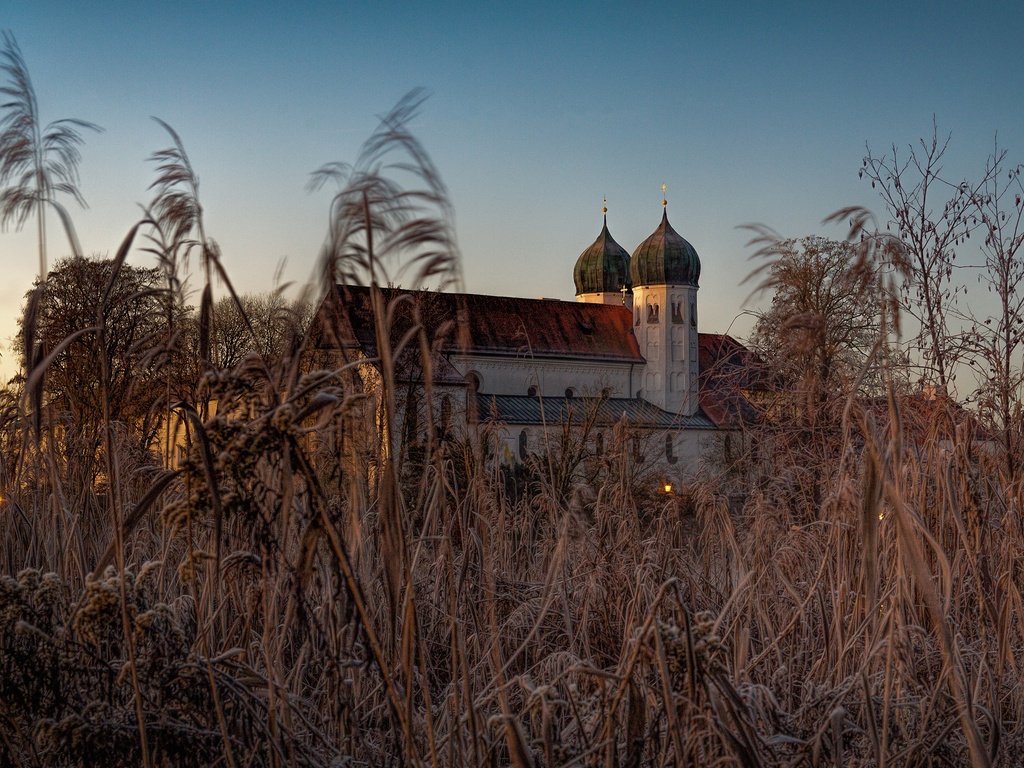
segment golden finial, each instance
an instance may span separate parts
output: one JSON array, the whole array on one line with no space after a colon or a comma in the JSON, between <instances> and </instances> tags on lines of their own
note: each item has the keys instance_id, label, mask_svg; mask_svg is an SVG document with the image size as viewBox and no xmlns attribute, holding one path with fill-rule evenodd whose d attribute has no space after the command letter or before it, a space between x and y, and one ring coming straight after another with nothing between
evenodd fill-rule
<instances>
[{"instance_id":1,"label":"golden finial","mask_svg":"<svg viewBox=\"0 0 1024 768\"><path fill-rule=\"evenodd\" d=\"M661 186L661 190L663 195L662 203L663 207L667 207L667 184L663 183Z\"/></svg>"},{"instance_id":2,"label":"golden finial","mask_svg":"<svg viewBox=\"0 0 1024 768\"><path fill-rule=\"evenodd\" d=\"M606 194L603 198L602 215L606 215L608 211L607 204L607 199Z\"/></svg>"}]
</instances>

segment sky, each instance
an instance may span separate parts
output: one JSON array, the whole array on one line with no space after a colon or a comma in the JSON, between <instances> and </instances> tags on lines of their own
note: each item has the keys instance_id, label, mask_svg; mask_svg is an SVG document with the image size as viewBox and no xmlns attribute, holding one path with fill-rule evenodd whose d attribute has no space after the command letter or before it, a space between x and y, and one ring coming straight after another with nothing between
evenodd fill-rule
<instances>
[{"instance_id":1,"label":"sky","mask_svg":"<svg viewBox=\"0 0 1024 768\"><path fill-rule=\"evenodd\" d=\"M270 290L277 274L298 285L309 280L326 232L330 191L306 192L310 173L327 162L351 161L382 116L407 92L422 85L432 94L412 127L438 167L451 195L468 292L572 299L574 261L600 232L602 197L607 196L609 230L630 252L659 225L664 182L670 222L698 250L703 267L699 297L702 330L746 335L759 301L749 302L749 223L762 223L787 236L844 234L821 220L839 207L860 203L882 213L880 199L857 174L867 145L877 154L931 135L933 119L951 140L945 170L952 178L977 175L997 138L1015 160L1024 160L1024 107L1019 37L1024 25L1022 3L633 2L627 3L489 2L131 3L4 0L0 26L14 33L29 68L44 122L72 116L99 124L105 131L86 135L79 184L89 208L71 210L85 253L111 256L148 201L155 168L146 158L169 143L154 115L178 131L199 174L208 234L222 246L224 264L240 291ZM0 372L9 376L18 369L8 343L37 266L33 225L0 233ZM52 222L50 261L66 254L57 222Z\"/></svg>"}]
</instances>

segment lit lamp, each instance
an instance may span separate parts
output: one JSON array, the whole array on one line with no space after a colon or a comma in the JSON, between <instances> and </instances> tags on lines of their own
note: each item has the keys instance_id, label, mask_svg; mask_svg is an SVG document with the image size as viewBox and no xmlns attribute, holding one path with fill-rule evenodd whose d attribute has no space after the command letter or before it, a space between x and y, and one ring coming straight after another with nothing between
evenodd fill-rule
<instances>
[{"instance_id":1,"label":"lit lamp","mask_svg":"<svg viewBox=\"0 0 1024 768\"><path fill-rule=\"evenodd\" d=\"M672 482L666 481L663 486L663 490L665 494L671 494L673 489Z\"/></svg>"}]
</instances>

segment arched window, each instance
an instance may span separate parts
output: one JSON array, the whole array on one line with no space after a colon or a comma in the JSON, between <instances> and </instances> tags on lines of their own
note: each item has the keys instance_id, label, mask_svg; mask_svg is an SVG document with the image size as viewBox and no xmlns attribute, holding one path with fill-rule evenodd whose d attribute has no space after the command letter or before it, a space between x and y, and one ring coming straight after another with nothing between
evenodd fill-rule
<instances>
[{"instance_id":1,"label":"arched window","mask_svg":"<svg viewBox=\"0 0 1024 768\"><path fill-rule=\"evenodd\" d=\"M674 453L673 436L670 434L666 434L665 441L665 453L666 459L669 464L677 464L678 458Z\"/></svg>"},{"instance_id":2,"label":"arched window","mask_svg":"<svg viewBox=\"0 0 1024 768\"><path fill-rule=\"evenodd\" d=\"M697 307L695 302L691 302L690 307L690 323L693 327L697 328Z\"/></svg>"},{"instance_id":3,"label":"arched window","mask_svg":"<svg viewBox=\"0 0 1024 768\"><path fill-rule=\"evenodd\" d=\"M439 423L438 425L440 437L445 438L450 430L452 413L452 406L451 397L445 393L441 398Z\"/></svg>"},{"instance_id":4,"label":"arched window","mask_svg":"<svg viewBox=\"0 0 1024 768\"><path fill-rule=\"evenodd\" d=\"M641 463L644 461L644 457L641 446L641 441L639 436L634 436L632 442L634 462Z\"/></svg>"},{"instance_id":5,"label":"arched window","mask_svg":"<svg viewBox=\"0 0 1024 768\"><path fill-rule=\"evenodd\" d=\"M602 432L597 432L595 439L595 452L597 456L602 456L604 452L604 437Z\"/></svg>"},{"instance_id":6,"label":"arched window","mask_svg":"<svg viewBox=\"0 0 1024 768\"><path fill-rule=\"evenodd\" d=\"M529 385L527 392L528 397L537 397L538 393L538 389L536 385Z\"/></svg>"},{"instance_id":7,"label":"arched window","mask_svg":"<svg viewBox=\"0 0 1024 768\"><path fill-rule=\"evenodd\" d=\"M565 388L565 399L573 399L575 396L575 389L571 387Z\"/></svg>"},{"instance_id":8,"label":"arched window","mask_svg":"<svg viewBox=\"0 0 1024 768\"><path fill-rule=\"evenodd\" d=\"M419 430L419 405L418 398L414 393L410 393L406 401L406 405L404 423L404 441L406 445L412 445L417 443L419 439L418 428Z\"/></svg>"},{"instance_id":9,"label":"arched window","mask_svg":"<svg viewBox=\"0 0 1024 768\"><path fill-rule=\"evenodd\" d=\"M527 432L524 428L520 433L518 439L518 451L520 460L525 461L528 454L528 437Z\"/></svg>"},{"instance_id":10,"label":"arched window","mask_svg":"<svg viewBox=\"0 0 1024 768\"><path fill-rule=\"evenodd\" d=\"M478 395L481 389L482 381L478 373L471 371L465 375L464 380L466 385L465 392L465 410L467 423L475 423L479 417L480 406L478 400Z\"/></svg>"}]
</instances>

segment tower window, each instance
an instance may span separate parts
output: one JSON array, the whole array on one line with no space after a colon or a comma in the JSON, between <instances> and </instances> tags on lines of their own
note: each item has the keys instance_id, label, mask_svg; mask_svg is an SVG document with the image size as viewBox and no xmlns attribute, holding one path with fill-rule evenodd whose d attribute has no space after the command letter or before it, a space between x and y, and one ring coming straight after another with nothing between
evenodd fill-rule
<instances>
[{"instance_id":1,"label":"tower window","mask_svg":"<svg viewBox=\"0 0 1024 768\"><path fill-rule=\"evenodd\" d=\"M666 434L665 441L665 453L666 459L669 464L677 464L678 458L674 453L673 436L670 434Z\"/></svg>"},{"instance_id":2,"label":"tower window","mask_svg":"<svg viewBox=\"0 0 1024 768\"><path fill-rule=\"evenodd\" d=\"M525 461L528 454L528 437L527 432L524 428L520 433L518 439L518 451L520 460Z\"/></svg>"},{"instance_id":3,"label":"tower window","mask_svg":"<svg viewBox=\"0 0 1024 768\"><path fill-rule=\"evenodd\" d=\"M597 456L602 456L604 452L604 437L602 432L597 432L595 440L595 452Z\"/></svg>"},{"instance_id":4,"label":"tower window","mask_svg":"<svg viewBox=\"0 0 1024 768\"><path fill-rule=\"evenodd\" d=\"M695 302L690 303L690 323L693 327L697 328L697 307Z\"/></svg>"},{"instance_id":5,"label":"tower window","mask_svg":"<svg viewBox=\"0 0 1024 768\"><path fill-rule=\"evenodd\" d=\"M575 389L571 387L565 388L565 399L573 399L575 396Z\"/></svg>"},{"instance_id":6,"label":"tower window","mask_svg":"<svg viewBox=\"0 0 1024 768\"><path fill-rule=\"evenodd\" d=\"M527 392L528 397L537 397L538 389L536 385L529 385Z\"/></svg>"},{"instance_id":7,"label":"tower window","mask_svg":"<svg viewBox=\"0 0 1024 768\"><path fill-rule=\"evenodd\" d=\"M682 303L677 301L672 303L672 324L682 324L684 323Z\"/></svg>"}]
</instances>

